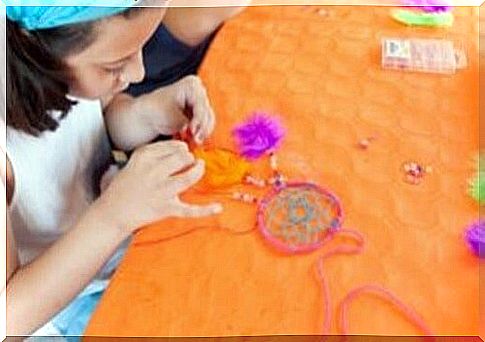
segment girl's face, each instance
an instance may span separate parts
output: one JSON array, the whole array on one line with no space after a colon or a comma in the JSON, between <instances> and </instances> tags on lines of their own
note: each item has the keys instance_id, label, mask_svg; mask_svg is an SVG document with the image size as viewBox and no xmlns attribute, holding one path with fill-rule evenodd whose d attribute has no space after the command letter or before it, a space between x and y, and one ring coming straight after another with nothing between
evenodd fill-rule
<instances>
[{"instance_id":1,"label":"girl's face","mask_svg":"<svg viewBox=\"0 0 485 342\"><path fill-rule=\"evenodd\" d=\"M71 72L70 95L91 99L102 99L109 98L127 88L129 84L142 81L145 72L142 57L142 48L157 28L166 12L166 8L159 8L154 7L142 9L130 18L118 16L102 21L95 28L96 40L81 52L67 57L65 61Z\"/></svg>"}]
</instances>

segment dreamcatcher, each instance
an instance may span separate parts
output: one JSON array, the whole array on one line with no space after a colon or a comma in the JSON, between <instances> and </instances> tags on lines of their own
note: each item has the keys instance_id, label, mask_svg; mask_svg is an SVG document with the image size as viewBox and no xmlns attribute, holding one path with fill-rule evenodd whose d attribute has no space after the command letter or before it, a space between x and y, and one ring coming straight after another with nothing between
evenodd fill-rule
<instances>
[{"instance_id":1,"label":"dreamcatcher","mask_svg":"<svg viewBox=\"0 0 485 342\"><path fill-rule=\"evenodd\" d=\"M335 194L315 183L290 181L279 169L277 154L286 132L279 118L258 112L233 130L238 152L214 147L194 148L195 157L205 160L206 172L201 183L213 193L223 193L234 200L258 207L255 219L258 231L264 240L274 248L286 254L309 253L322 247L337 234L344 234L355 242L351 245L342 245L326 251L319 257L316 268L322 289L325 320L323 324L322 333L327 335L330 331L331 307L328 283L323 270L324 260L335 255L362 253L365 241L363 235L356 231L343 228L343 209L340 201ZM387 290L377 285L367 285L353 290L340 304L339 329L342 334L347 334L346 312L351 301L362 293L371 293L394 305L413 323L427 335L432 334L417 313L408 308ZM265 157L269 162L270 174L265 178L251 173L252 163ZM232 186L247 185L248 191L231 191ZM259 197L250 191L252 187L265 194Z\"/></svg>"}]
</instances>

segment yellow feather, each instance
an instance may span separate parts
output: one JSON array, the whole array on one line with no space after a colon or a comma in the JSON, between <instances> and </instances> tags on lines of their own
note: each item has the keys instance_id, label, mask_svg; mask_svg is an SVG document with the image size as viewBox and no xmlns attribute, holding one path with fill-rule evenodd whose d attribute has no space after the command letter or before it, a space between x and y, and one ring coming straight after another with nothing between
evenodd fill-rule
<instances>
[{"instance_id":1,"label":"yellow feather","mask_svg":"<svg viewBox=\"0 0 485 342\"><path fill-rule=\"evenodd\" d=\"M207 185L215 188L222 187L226 187L243 183L244 177L248 174L251 165L245 160L233 152L225 149L213 148L215 149L197 149L193 152L196 157L205 161L205 174L203 180Z\"/></svg>"}]
</instances>

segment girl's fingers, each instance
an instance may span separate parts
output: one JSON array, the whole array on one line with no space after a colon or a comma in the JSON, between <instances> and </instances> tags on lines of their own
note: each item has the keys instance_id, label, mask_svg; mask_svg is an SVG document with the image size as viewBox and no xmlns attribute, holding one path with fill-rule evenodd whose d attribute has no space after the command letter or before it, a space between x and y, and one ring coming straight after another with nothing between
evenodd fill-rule
<instances>
[{"instance_id":1,"label":"girl's fingers","mask_svg":"<svg viewBox=\"0 0 485 342\"><path fill-rule=\"evenodd\" d=\"M187 93L188 101L192 108L193 116L189 127L194 137L196 143L200 144L207 136L207 132L208 118L213 114L205 88L198 77L192 77L187 79L188 85Z\"/></svg>"},{"instance_id":2,"label":"girl's fingers","mask_svg":"<svg viewBox=\"0 0 485 342\"><path fill-rule=\"evenodd\" d=\"M167 182L169 195L176 195L186 190L195 184L203 177L205 169L204 161L200 160L197 160L194 166L185 172L171 177Z\"/></svg>"},{"instance_id":3,"label":"girl's fingers","mask_svg":"<svg viewBox=\"0 0 485 342\"><path fill-rule=\"evenodd\" d=\"M174 211L173 215L177 217L186 218L204 217L218 214L222 212L222 207L220 204L216 203L208 205L193 205L181 202L176 206L174 207Z\"/></svg>"},{"instance_id":4,"label":"girl's fingers","mask_svg":"<svg viewBox=\"0 0 485 342\"><path fill-rule=\"evenodd\" d=\"M204 113L202 113L202 117L200 119L200 127L197 134L197 138L200 142L201 143L208 138L211 134L213 130L214 126L215 116L212 108L211 107L209 103L207 103L207 105L204 109Z\"/></svg>"},{"instance_id":5,"label":"girl's fingers","mask_svg":"<svg viewBox=\"0 0 485 342\"><path fill-rule=\"evenodd\" d=\"M197 144L201 144L206 137L206 124L207 118L210 114L211 109L210 108L204 99L198 99L193 107L193 114L194 112L193 118L190 124L190 129L194 138L194 139Z\"/></svg>"},{"instance_id":6,"label":"girl's fingers","mask_svg":"<svg viewBox=\"0 0 485 342\"><path fill-rule=\"evenodd\" d=\"M140 151L150 153L150 155L156 158L164 158L177 153L189 152L188 146L185 142L177 140L172 140L168 141L164 141L152 143L143 147Z\"/></svg>"},{"instance_id":7,"label":"girl's fingers","mask_svg":"<svg viewBox=\"0 0 485 342\"><path fill-rule=\"evenodd\" d=\"M184 126L188 125L189 120L182 111L174 110L171 116L170 120L166 120L165 124L160 124L157 128L159 134L166 135L173 135L182 131Z\"/></svg>"},{"instance_id":8,"label":"girl's fingers","mask_svg":"<svg viewBox=\"0 0 485 342\"><path fill-rule=\"evenodd\" d=\"M200 132L202 125L199 118L194 115L194 119L191 122L189 126L190 130L191 133L194 138L194 140L199 146L202 142L202 141L200 137Z\"/></svg>"},{"instance_id":9,"label":"girl's fingers","mask_svg":"<svg viewBox=\"0 0 485 342\"><path fill-rule=\"evenodd\" d=\"M170 176L184 169L189 167L195 163L195 159L192 153L188 152L179 152L171 155L160 160L159 169L160 167L160 178L165 179Z\"/></svg>"},{"instance_id":10,"label":"girl's fingers","mask_svg":"<svg viewBox=\"0 0 485 342\"><path fill-rule=\"evenodd\" d=\"M215 126L216 119L215 118L215 114L212 108L211 108L210 112L207 114L209 114L207 117L207 122L205 126L206 127L205 131L205 135L204 139L206 139L213 133Z\"/></svg>"}]
</instances>

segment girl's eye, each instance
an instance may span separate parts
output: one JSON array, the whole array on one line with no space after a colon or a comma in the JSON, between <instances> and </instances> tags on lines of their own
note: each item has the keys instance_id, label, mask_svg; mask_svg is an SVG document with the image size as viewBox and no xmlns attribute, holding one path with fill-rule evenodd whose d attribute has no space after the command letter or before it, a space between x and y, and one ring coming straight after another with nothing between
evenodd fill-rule
<instances>
[{"instance_id":1,"label":"girl's eye","mask_svg":"<svg viewBox=\"0 0 485 342\"><path fill-rule=\"evenodd\" d=\"M115 68L105 68L105 70L113 75L117 75L121 74L122 70L123 72L123 67L117 67Z\"/></svg>"}]
</instances>

